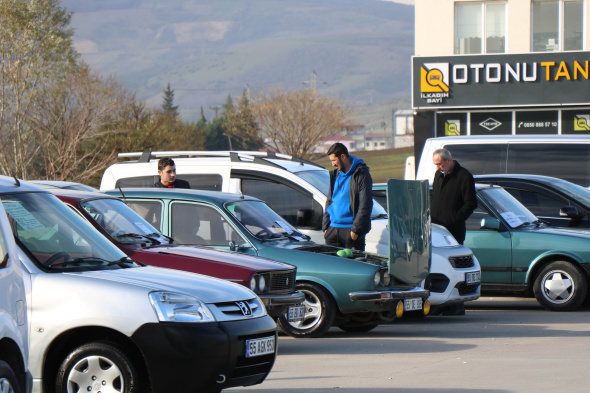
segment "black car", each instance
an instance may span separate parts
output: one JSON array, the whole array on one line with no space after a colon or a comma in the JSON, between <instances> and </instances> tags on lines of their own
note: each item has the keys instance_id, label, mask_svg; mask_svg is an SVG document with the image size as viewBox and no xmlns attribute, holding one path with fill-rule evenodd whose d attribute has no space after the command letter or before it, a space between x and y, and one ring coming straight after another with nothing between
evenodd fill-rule
<instances>
[{"instance_id":1,"label":"black car","mask_svg":"<svg viewBox=\"0 0 590 393\"><path fill-rule=\"evenodd\" d=\"M505 189L540 219L555 227L590 228L590 190L573 183L558 178L536 175L518 174L474 175L476 183L494 184L501 186Z\"/></svg>"}]
</instances>

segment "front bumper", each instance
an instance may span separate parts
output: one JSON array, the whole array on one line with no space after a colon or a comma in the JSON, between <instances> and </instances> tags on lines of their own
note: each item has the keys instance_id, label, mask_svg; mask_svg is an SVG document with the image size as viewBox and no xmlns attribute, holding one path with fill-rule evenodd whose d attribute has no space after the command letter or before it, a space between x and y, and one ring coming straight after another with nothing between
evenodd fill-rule
<instances>
[{"instance_id":1,"label":"front bumper","mask_svg":"<svg viewBox=\"0 0 590 393\"><path fill-rule=\"evenodd\" d=\"M152 393L191 393L216 391L232 387L254 385L263 382L272 368L276 358L276 353L250 358L245 357L247 339L275 336L275 344L277 337L276 323L268 316L253 319L227 322L195 323L154 323L142 325L131 337L143 355L152 387Z\"/></svg>"},{"instance_id":2,"label":"front bumper","mask_svg":"<svg viewBox=\"0 0 590 393\"><path fill-rule=\"evenodd\" d=\"M259 296L263 303L266 307L269 315L274 318L277 318L287 312L289 306L303 303L305 299L304 293L299 292L294 292L294 293L283 295L279 295L275 294Z\"/></svg>"},{"instance_id":3,"label":"front bumper","mask_svg":"<svg viewBox=\"0 0 590 393\"><path fill-rule=\"evenodd\" d=\"M429 297L429 291L417 287L405 290L392 290L352 292L349 294L351 301L364 302L386 302L419 297L425 299Z\"/></svg>"}]
</instances>

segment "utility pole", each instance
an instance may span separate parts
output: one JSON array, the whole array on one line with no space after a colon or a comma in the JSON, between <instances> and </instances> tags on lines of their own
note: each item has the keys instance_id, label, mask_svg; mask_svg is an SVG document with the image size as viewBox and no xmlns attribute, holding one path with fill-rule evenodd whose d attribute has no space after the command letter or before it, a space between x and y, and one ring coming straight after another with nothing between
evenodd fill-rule
<instances>
[{"instance_id":1,"label":"utility pole","mask_svg":"<svg viewBox=\"0 0 590 393\"><path fill-rule=\"evenodd\" d=\"M215 118L216 120L218 116L218 112L221 108L218 106L212 106L214 107L209 106L209 107L212 111L213 109L215 113Z\"/></svg>"},{"instance_id":2,"label":"utility pole","mask_svg":"<svg viewBox=\"0 0 590 393\"><path fill-rule=\"evenodd\" d=\"M316 70L312 71L312 77L310 81L305 81L301 83L306 84L310 84L311 86L312 91L315 93L317 93L317 75L315 71ZM320 82L323 84L327 84L328 83L324 81Z\"/></svg>"}]
</instances>

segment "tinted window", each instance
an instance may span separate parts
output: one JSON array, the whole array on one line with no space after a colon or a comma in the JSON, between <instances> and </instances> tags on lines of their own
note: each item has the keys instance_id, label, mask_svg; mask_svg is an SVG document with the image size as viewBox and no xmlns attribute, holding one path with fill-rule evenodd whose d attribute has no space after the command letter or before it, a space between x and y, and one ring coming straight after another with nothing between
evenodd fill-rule
<instances>
[{"instance_id":1,"label":"tinted window","mask_svg":"<svg viewBox=\"0 0 590 393\"><path fill-rule=\"evenodd\" d=\"M506 173L506 163L508 144L487 144L477 145L473 144L459 145L447 145L445 146L451 153L454 159L458 161L460 165L469 170L473 175L484 174Z\"/></svg>"},{"instance_id":2,"label":"tinted window","mask_svg":"<svg viewBox=\"0 0 590 393\"><path fill-rule=\"evenodd\" d=\"M188 181L192 189L196 189L214 191L221 191L222 180L222 176L218 174L178 174L177 178ZM154 187L154 185L159 179L159 175L151 175L149 176L140 176L129 178L122 178L118 179L115 185L115 188L124 187L128 188L133 187L147 188Z\"/></svg>"},{"instance_id":3,"label":"tinted window","mask_svg":"<svg viewBox=\"0 0 590 393\"><path fill-rule=\"evenodd\" d=\"M568 204L565 200L553 198L546 195L530 191L511 188L504 188L534 214L539 217L559 217L560 209Z\"/></svg>"}]
</instances>

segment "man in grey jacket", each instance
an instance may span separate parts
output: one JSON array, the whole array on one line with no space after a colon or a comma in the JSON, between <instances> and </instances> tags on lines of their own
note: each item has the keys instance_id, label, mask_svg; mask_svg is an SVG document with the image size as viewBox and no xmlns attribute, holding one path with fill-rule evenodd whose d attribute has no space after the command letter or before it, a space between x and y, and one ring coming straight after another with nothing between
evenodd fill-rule
<instances>
[{"instance_id":1,"label":"man in grey jacket","mask_svg":"<svg viewBox=\"0 0 590 393\"><path fill-rule=\"evenodd\" d=\"M365 251L365 237L371 228L371 213L373 205L372 190L372 179L367 165L359 158L349 155L348 150L342 143L335 143L327 151L332 164L336 169L330 172L330 186L325 208L323 223L324 236L326 244L342 247L352 248Z\"/></svg>"}]
</instances>

